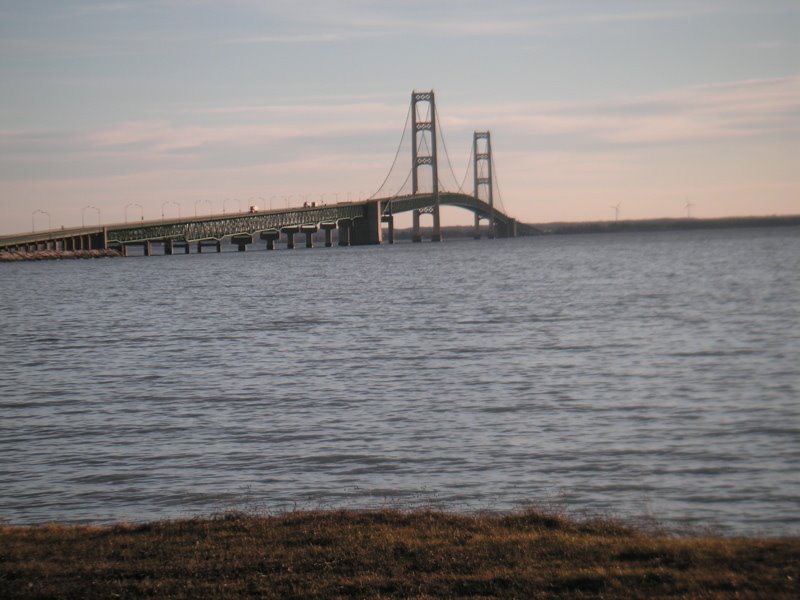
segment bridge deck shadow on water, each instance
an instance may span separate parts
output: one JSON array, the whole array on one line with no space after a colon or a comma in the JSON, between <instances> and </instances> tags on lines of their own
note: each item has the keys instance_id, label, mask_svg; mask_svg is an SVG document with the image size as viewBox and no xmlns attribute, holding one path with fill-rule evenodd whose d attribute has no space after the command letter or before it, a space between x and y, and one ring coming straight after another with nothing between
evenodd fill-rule
<instances>
[{"instance_id":1,"label":"bridge deck shadow on water","mask_svg":"<svg viewBox=\"0 0 800 600\"><path fill-rule=\"evenodd\" d=\"M119 249L126 255L129 246L141 246L145 255L150 255L154 244L163 245L164 254L189 253L193 244L199 253L205 249L220 252L226 238L242 252L259 237L270 251L283 235L288 248L295 248L295 235L303 235L305 247L312 247L315 232L323 231L325 247L329 247L336 243L341 246L394 243L394 216L411 211L413 218L413 241L421 242L420 221L421 215L430 214L433 219L432 241L441 241L439 210L441 205L461 208L473 212L475 237L481 237L481 221L488 222L486 237L513 237L538 233L534 227L517 221L494 203L496 183L489 131L474 132L471 162L473 188L471 194L465 193L460 185L457 191L444 191L438 174L437 121L434 93L430 92L412 92L409 114L413 141L411 168L403 185L394 195L379 196L394 170L400 149L381 188L369 199L356 202L341 202L329 205L312 203L284 209L220 215L135 222L92 227L52 230L0 237L0 251L30 252L43 250L64 251ZM422 191L421 168L430 170L429 191ZM400 143L401 147L410 123L408 117ZM428 106L425 115L418 109L420 104ZM386 239L383 234L383 223L388 224ZM410 178L411 190L404 191Z\"/></svg>"}]
</instances>

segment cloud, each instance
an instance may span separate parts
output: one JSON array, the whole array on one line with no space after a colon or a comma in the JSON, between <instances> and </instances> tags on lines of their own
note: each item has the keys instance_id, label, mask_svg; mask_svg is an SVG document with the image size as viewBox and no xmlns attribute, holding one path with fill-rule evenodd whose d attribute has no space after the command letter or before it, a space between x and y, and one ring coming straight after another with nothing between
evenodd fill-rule
<instances>
[{"instance_id":1,"label":"cloud","mask_svg":"<svg viewBox=\"0 0 800 600\"><path fill-rule=\"evenodd\" d=\"M796 42L791 42L784 40L766 40L764 41L759 41L746 44L747 47L762 50L780 50L800 47L800 45Z\"/></svg>"},{"instance_id":2,"label":"cloud","mask_svg":"<svg viewBox=\"0 0 800 600\"><path fill-rule=\"evenodd\" d=\"M249 37L235 38L224 40L224 44L296 44L319 43L333 43L340 42L360 37L368 37L364 34L324 33L304 33L306 34L282 35L269 35Z\"/></svg>"},{"instance_id":3,"label":"cloud","mask_svg":"<svg viewBox=\"0 0 800 600\"><path fill-rule=\"evenodd\" d=\"M659 93L595 103L517 104L461 108L451 122L457 127L494 114L493 123L517 135L557 137L614 145L674 143L721 140L773 135L783 136L800 132L800 75L780 78L747 80L682 88Z\"/></svg>"}]
</instances>

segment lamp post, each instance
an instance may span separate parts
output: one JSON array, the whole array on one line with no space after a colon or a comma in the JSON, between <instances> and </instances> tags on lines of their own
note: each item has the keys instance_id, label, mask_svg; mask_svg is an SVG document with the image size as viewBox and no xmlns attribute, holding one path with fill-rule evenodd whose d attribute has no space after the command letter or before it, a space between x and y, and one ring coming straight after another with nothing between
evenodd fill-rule
<instances>
[{"instance_id":1,"label":"lamp post","mask_svg":"<svg viewBox=\"0 0 800 600\"><path fill-rule=\"evenodd\" d=\"M125 206L125 223L129 222L128 221L128 208L132 206L137 207L140 209L141 217L142 222L143 220L143 208L140 204L136 203L130 203Z\"/></svg>"},{"instance_id":2,"label":"lamp post","mask_svg":"<svg viewBox=\"0 0 800 600\"><path fill-rule=\"evenodd\" d=\"M199 199L194 202L195 217L197 217L197 204L209 204L209 214L213 213L213 205L211 201L207 199ZM178 205L179 211L179 217L180 215L180 205ZM224 203L223 205L223 215L224 213Z\"/></svg>"},{"instance_id":3,"label":"lamp post","mask_svg":"<svg viewBox=\"0 0 800 600\"><path fill-rule=\"evenodd\" d=\"M98 216L98 225L100 225L100 219L101 221L100 213L101 215L100 210L96 207L92 205L88 205L84 207L83 206L81 213L82 227L85 227L85 212L87 209L91 209L96 211Z\"/></svg>"},{"instance_id":4,"label":"lamp post","mask_svg":"<svg viewBox=\"0 0 800 600\"><path fill-rule=\"evenodd\" d=\"M273 201L276 197L276 195L272 195L271 197L270 195L269 205L270 203L270 210L273 210Z\"/></svg>"},{"instance_id":5,"label":"lamp post","mask_svg":"<svg viewBox=\"0 0 800 600\"><path fill-rule=\"evenodd\" d=\"M181 204L176 201L164 201L162 204L161 210L162 222L165 218L165 206L169 204L173 204L177 207L178 211L178 215L177 218L180 218L181 206L179 205Z\"/></svg>"},{"instance_id":6,"label":"lamp post","mask_svg":"<svg viewBox=\"0 0 800 600\"><path fill-rule=\"evenodd\" d=\"M38 212L48 217L48 229L52 229L51 224L51 217L49 213L40 209L36 209L36 210L32 212L32 232L35 232L35 216Z\"/></svg>"},{"instance_id":7,"label":"lamp post","mask_svg":"<svg viewBox=\"0 0 800 600\"><path fill-rule=\"evenodd\" d=\"M239 199L235 198L225 198L223 202L223 214L225 214L226 210L226 206L227 202L233 200L237 202L238 208L238 212L241 213L241 203Z\"/></svg>"},{"instance_id":8,"label":"lamp post","mask_svg":"<svg viewBox=\"0 0 800 600\"><path fill-rule=\"evenodd\" d=\"M283 197L285 201L285 206L288 210L289 206L289 204L292 197L292 195L288 195L290 196L285 196Z\"/></svg>"}]
</instances>

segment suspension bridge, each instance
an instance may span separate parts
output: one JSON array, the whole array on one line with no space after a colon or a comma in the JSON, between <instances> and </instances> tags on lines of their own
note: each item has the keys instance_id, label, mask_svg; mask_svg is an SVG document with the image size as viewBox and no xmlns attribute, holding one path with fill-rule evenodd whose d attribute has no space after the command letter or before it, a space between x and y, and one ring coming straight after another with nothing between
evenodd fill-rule
<instances>
[{"instance_id":1,"label":"suspension bridge","mask_svg":"<svg viewBox=\"0 0 800 600\"><path fill-rule=\"evenodd\" d=\"M487 222L488 237L513 237L538 233L536 229L509 216L502 205L502 196L498 193L499 202L495 204L495 191L499 192L491 146L490 131L474 131L471 153L466 172L460 183L455 175L440 126L433 90L425 92L413 92L402 136L389 172L378 190L367 200L329 204L306 203L301 207L185 218L167 219L44 231L0 237L0 251L30 252L40 250L66 251L118 249L126 255L130 246L141 246L145 255L152 255L154 246L161 246L164 254L208 250L220 252L225 239L243 251L259 237L270 250L283 236L287 248L295 248L295 235L305 236L305 247L312 247L315 233L322 230L326 248L336 243L341 246L394 243L394 216L411 211L414 242L422 242L420 223L424 215L431 215L433 223L431 241L441 241L440 206L453 206L473 212L475 237L481 237L481 222ZM440 144L455 185L449 190L439 175ZM411 167L406 171L397 165L407 136L411 147ZM463 190L471 171L472 177L470 194ZM392 191L392 186L403 176L403 182Z\"/></svg>"}]
</instances>

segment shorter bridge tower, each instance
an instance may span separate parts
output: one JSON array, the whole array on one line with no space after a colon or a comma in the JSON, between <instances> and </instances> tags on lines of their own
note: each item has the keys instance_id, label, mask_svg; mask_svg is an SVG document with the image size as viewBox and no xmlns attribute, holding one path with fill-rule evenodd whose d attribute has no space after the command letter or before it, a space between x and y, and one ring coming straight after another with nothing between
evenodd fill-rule
<instances>
[{"instance_id":1,"label":"shorter bridge tower","mask_svg":"<svg viewBox=\"0 0 800 600\"><path fill-rule=\"evenodd\" d=\"M473 152L474 162L473 166L474 180L474 197L479 199L482 188L486 188L486 200L490 207L489 222L489 238L495 238L495 220L493 200L493 182L492 175L493 169L490 131L475 131L473 138ZM474 219L476 237L480 237L479 229L480 217L476 211Z\"/></svg>"},{"instance_id":2,"label":"shorter bridge tower","mask_svg":"<svg viewBox=\"0 0 800 600\"><path fill-rule=\"evenodd\" d=\"M436 112L434 90L427 92L412 92L411 99L412 127L413 134L412 155L412 194L417 194L419 190L419 178L418 173L419 167L429 165L431 169L433 205L430 210L433 216L433 230L432 241L441 241L439 202L438 169L437 153ZM421 242L420 225L420 210L416 208L413 212L413 242ZM417 106L420 103L427 103L429 116L421 121ZM428 153L423 153L420 148L423 144L427 147Z\"/></svg>"}]
</instances>

